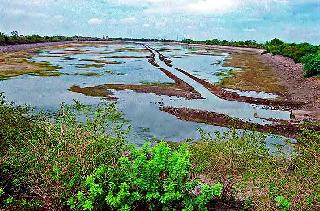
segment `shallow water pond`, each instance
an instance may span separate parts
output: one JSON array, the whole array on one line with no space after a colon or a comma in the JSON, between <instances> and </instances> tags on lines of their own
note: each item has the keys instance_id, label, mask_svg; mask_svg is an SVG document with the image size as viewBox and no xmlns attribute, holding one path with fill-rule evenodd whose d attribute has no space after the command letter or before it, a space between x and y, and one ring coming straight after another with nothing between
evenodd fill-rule
<instances>
[{"instance_id":1,"label":"shallow water pond","mask_svg":"<svg viewBox=\"0 0 320 211\"><path fill-rule=\"evenodd\" d=\"M185 75L174 69L175 66L186 70L193 75L216 84L221 78L215 73L229 71L233 67L223 67L223 63L229 53L211 51L186 47L177 45L172 46L156 43L149 43L148 45L159 51L172 60L173 68L165 66L156 55L156 62L162 67L166 69L200 93L203 99L187 99L180 97L173 97L148 93L139 93L129 90L117 91L113 90L114 94L118 99L117 104L119 109L132 124L132 131L130 135L130 141L141 145L145 139L157 138L173 141L179 141L189 138L199 138L197 127L213 133L217 131L221 132L229 130L228 128L181 120L174 116L158 109L165 106L188 108L210 111L240 119L245 122L250 122L264 125L273 123L268 119L277 119L286 120L290 119L290 112L277 110L263 106L252 105L247 103L223 100L213 94L200 84ZM44 77L27 75L11 78L0 82L0 91L5 93L7 99L18 104L27 104L43 110L56 110L62 102L69 104L76 100L89 104L96 105L102 100L98 97L92 97L67 90L72 86L89 87L107 84L172 84L176 82L148 62L151 53L141 44L129 43L122 44L103 44L91 46L85 45L77 45L73 47L44 49L30 60L37 61L45 61L61 67L59 76ZM269 94L262 94L263 98Z\"/></svg>"}]
</instances>

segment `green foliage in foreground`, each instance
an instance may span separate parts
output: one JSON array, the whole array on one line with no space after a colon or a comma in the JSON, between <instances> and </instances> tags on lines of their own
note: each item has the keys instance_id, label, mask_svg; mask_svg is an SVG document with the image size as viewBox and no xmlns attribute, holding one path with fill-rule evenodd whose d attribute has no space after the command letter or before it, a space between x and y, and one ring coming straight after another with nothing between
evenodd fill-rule
<instances>
[{"instance_id":1,"label":"green foliage in foreground","mask_svg":"<svg viewBox=\"0 0 320 211\"><path fill-rule=\"evenodd\" d=\"M265 143L265 136L254 133L242 133L230 132L212 137L201 131L201 141L189 144L171 144L170 148L167 143L162 142L152 147L147 145L141 148L127 144L126 140L128 125L113 104L103 104L95 108L77 103L73 106L63 106L55 115L33 113L29 108L16 106L6 103L1 97L0 107L0 207L9 210L30 209L61 209L70 208L78 210L121 210L166 209L204 210L218 200L222 200L228 204L239 202L241 206L258 210L274 209L287 210L319 210L320 194L320 132L305 130L294 144L290 142L276 145L271 154ZM287 146L291 147L291 153L283 150Z\"/></svg>"},{"instance_id":2,"label":"green foliage in foreground","mask_svg":"<svg viewBox=\"0 0 320 211\"><path fill-rule=\"evenodd\" d=\"M117 162L117 159L121 157L123 151L127 149L125 137L126 135L126 126L121 114L117 112L114 105L102 105L95 109L77 103L74 107L66 106L62 106L59 112L52 119L47 115L35 114L31 113L29 108L21 107L17 107L7 104L2 98L0 101L0 152L1 164L0 162L1 175L0 186L2 186L7 194L0 199L12 197L19 198L24 197L15 193L28 193L27 199L32 198L49 200L53 207L59 207L69 198L76 195L81 188L82 181L86 176L91 174L99 165L111 165ZM18 203L21 205L21 199Z\"/></svg>"},{"instance_id":3,"label":"green foliage in foreground","mask_svg":"<svg viewBox=\"0 0 320 211\"><path fill-rule=\"evenodd\" d=\"M124 152L124 154L114 166L101 166L91 175L86 178L85 186L87 191L78 193L76 198L71 198L67 201L72 208L93 209L93 205L97 200L102 201L109 207L119 210L145 209L158 210L171 210L175 209L192 210L206 210L206 204L215 197L221 196L223 186L219 183L212 186L203 183L197 180L191 180L190 175L191 165L190 160L190 156L187 145L182 145L178 150L172 150L166 143L163 142L151 148L147 145L140 149L133 147L128 151Z\"/></svg>"},{"instance_id":4,"label":"green foliage in foreground","mask_svg":"<svg viewBox=\"0 0 320 211\"><path fill-rule=\"evenodd\" d=\"M96 108L77 103L73 106L63 105L56 115L50 117L46 114L33 114L29 108L16 106L8 104L1 98L0 103L0 157L1 161L0 166L1 173L0 186L0 206L11 210L24 208L35 209L40 207L48 209L53 208L59 209L64 206L79 210L106 209L114 209L129 210L137 206L150 209L161 209L184 208L188 210L196 209L203 210L209 201L221 195L223 184L217 183L212 186L190 177L191 166L188 145L184 145L174 151L166 143L161 143L153 147L146 145L141 149L127 144L126 139L128 125L122 116L115 108L114 104L107 105L103 104Z\"/></svg>"}]
</instances>

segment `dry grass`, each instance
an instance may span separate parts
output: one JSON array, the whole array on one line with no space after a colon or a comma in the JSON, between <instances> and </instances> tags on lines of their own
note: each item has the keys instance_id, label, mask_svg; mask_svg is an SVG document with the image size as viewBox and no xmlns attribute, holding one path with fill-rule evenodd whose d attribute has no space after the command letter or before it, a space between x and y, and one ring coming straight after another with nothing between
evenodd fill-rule
<instances>
[{"instance_id":1,"label":"dry grass","mask_svg":"<svg viewBox=\"0 0 320 211\"><path fill-rule=\"evenodd\" d=\"M257 54L245 52L238 52L232 54L230 58L225 61L224 66L240 68L242 70L232 70L234 77L228 77L222 80L220 84L222 87L227 88L236 89L246 91L261 91L273 93L283 93L285 90L283 86L281 86L278 80L272 71L272 67L267 64L261 60Z\"/></svg>"}]
</instances>

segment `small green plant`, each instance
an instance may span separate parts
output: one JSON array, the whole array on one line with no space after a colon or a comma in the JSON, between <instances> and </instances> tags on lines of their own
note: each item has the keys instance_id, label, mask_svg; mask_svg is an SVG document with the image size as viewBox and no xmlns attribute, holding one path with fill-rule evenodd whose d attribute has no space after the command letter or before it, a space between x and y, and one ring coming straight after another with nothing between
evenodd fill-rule
<instances>
[{"instance_id":1,"label":"small green plant","mask_svg":"<svg viewBox=\"0 0 320 211\"><path fill-rule=\"evenodd\" d=\"M7 206L11 205L12 203L13 205L14 199L12 196L10 196L4 200L4 204Z\"/></svg>"},{"instance_id":2,"label":"small green plant","mask_svg":"<svg viewBox=\"0 0 320 211\"><path fill-rule=\"evenodd\" d=\"M291 205L291 204L284 196L280 195L280 196L275 197L275 201L277 206L281 211L285 211L289 209Z\"/></svg>"},{"instance_id":3,"label":"small green plant","mask_svg":"<svg viewBox=\"0 0 320 211\"><path fill-rule=\"evenodd\" d=\"M304 68L304 75L305 77L309 77L313 76L318 75L320 74L320 53L316 54L310 54L304 57L303 56Z\"/></svg>"},{"instance_id":4,"label":"small green plant","mask_svg":"<svg viewBox=\"0 0 320 211\"><path fill-rule=\"evenodd\" d=\"M206 210L206 204L215 197L221 197L223 186L220 182L213 185L204 184L198 180L190 178L191 163L190 162L190 155L187 145L182 145L178 150L172 150L166 143L163 142L151 148L147 143L141 150L134 147L129 151L123 153L124 154L114 166L102 166L97 169L94 174L87 177L85 184L87 191L78 193L77 199L73 198L69 199L68 204L73 208L77 207L87 210L93 209L93 204L97 201L105 200L106 206L113 209L124 210L131 210L132 208L172 210L172 209L199 210Z\"/></svg>"},{"instance_id":5,"label":"small green plant","mask_svg":"<svg viewBox=\"0 0 320 211\"><path fill-rule=\"evenodd\" d=\"M5 193L3 188L0 187L0 198L3 194L4 196L4 192Z\"/></svg>"}]
</instances>

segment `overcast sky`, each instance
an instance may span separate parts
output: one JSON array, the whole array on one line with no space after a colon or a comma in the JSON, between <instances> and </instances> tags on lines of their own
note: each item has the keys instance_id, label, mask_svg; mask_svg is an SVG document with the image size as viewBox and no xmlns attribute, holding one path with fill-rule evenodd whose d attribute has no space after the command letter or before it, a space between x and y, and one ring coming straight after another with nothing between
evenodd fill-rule
<instances>
[{"instance_id":1,"label":"overcast sky","mask_svg":"<svg viewBox=\"0 0 320 211\"><path fill-rule=\"evenodd\" d=\"M261 42L275 37L289 41L301 42L305 41L320 44L320 0L0 0L0 31L8 33L16 29L20 34L66 35L101 36L106 35L112 37L156 38L179 39L185 38L200 39L210 39L215 38L233 40L255 39Z\"/></svg>"}]
</instances>

